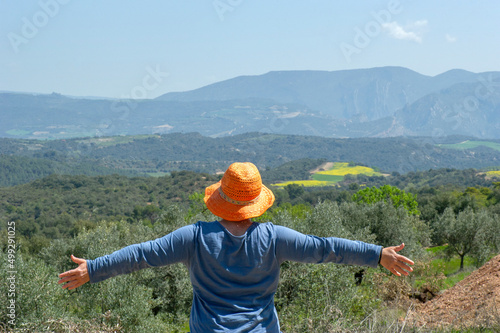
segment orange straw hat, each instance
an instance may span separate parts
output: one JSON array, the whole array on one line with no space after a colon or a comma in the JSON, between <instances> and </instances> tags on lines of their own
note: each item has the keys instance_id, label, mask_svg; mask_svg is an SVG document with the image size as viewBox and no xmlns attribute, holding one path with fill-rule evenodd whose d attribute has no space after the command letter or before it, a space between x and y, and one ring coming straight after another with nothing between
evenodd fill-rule
<instances>
[{"instance_id":1,"label":"orange straw hat","mask_svg":"<svg viewBox=\"0 0 500 333\"><path fill-rule=\"evenodd\" d=\"M271 190L262 184L260 173L254 164L248 162L244 163L235 163L231 164L222 177L221 181L206 188L204 200L208 209L215 215L229 221L238 221L260 216L274 203L275 197Z\"/></svg>"}]
</instances>

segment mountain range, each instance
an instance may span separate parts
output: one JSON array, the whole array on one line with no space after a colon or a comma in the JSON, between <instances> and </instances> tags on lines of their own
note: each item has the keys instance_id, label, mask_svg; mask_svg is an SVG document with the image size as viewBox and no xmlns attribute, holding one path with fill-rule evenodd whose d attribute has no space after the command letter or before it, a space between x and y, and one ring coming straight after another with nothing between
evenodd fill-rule
<instances>
[{"instance_id":1,"label":"mountain range","mask_svg":"<svg viewBox=\"0 0 500 333\"><path fill-rule=\"evenodd\" d=\"M0 92L0 137L23 138L69 138L74 137L198 132L205 136L217 137L257 131L265 133L311 135L329 137L370 137L462 135L494 139L500 138L500 72L475 73L456 69L434 76L426 76L403 67L382 67L378 68L335 71L276 71L254 76L241 76L189 91L168 93L152 100L139 100L97 99L69 97L54 93L49 95Z\"/></svg>"}]
</instances>

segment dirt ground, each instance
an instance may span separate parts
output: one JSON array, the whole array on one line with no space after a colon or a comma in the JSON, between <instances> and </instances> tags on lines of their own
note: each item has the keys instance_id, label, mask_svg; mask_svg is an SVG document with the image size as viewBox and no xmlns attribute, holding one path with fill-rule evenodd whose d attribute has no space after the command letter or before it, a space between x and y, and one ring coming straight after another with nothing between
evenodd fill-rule
<instances>
[{"instance_id":1,"label":"dirt ground","mask_svg":"<svg viewBox=\"0 0 500 333\"><path fill-rule=\"evenodd\" d=\"M326 170L330 170L333 167L334 163L332 162L325 162L316 168L310 171L308 171L312 174L316 173L320 171Z\"/></svg>"},{"instance_id":2,"label":"dirt ground","mask_svg":"<svg viewBox=\"0 0 500 333\"><path fill-rule=\"evenodd\" d=\"M409 319L412 324L417 326L430 328L435 327L454 327L458 328L471 327L481 327L485 328L500 327L500 254L492 259L479 269L475 271L463 280L426 303L417 305Z\"/></svg>"}]
</instances>

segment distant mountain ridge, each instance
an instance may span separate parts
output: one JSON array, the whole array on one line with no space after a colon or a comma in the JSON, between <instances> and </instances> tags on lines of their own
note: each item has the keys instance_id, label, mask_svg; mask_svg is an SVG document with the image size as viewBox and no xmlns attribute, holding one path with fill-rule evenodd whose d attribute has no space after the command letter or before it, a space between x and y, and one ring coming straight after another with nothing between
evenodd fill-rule
<instances>
[{"instance_id":1,"label":"distant mountain ridge","mask_svg":"<svg viewBox=\"0 0 500 333\"><path fill-rule=\"evenodd\" d=\"M58 94L44 95L0 93L0 137L53 139L74 137L198 132L211 137L240 134L253 131L281 134L311 135L329 137L366 137L467 135L482 138L500 139L500 72L475 73L456 69L434 76L427 76L403 67L379 67L379 68L333 71L276 71L254 76L241 76L209 85L192 91L167 93L153 100L121 100L66 97Z\"/></svg>"},{"instance_id":2,"label":"distant mountain ridge","mask_svg":"<svg viewBox=\"0 0 500 333\"><path fill-rule=\"evenodd\" d=\"M368 120L374 120L393 115L396 111L426 95L446 88L454 84L464 82L474 82L479 75L462 70L452 70L434 77L426 76L402 67L381 67L379 68L333 71L278 71L256 76L242 76L212 84L195 90L177 93L168 93L157 98L157 100L180 101L188 102L195 101L225 101L236 99L264 98L273 100L279 103L291 103L303 105L337 119L345 119L362 118Z\"/></svg>"}]
</instances>

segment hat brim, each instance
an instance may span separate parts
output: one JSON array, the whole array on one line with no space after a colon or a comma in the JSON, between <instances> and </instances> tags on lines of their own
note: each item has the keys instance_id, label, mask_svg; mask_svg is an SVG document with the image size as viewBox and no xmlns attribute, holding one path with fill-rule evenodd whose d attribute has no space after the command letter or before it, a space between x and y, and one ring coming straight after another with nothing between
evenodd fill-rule
<instances>
[{"instance_id":1,"label":"hat brim","mask_svg":"<svg viewBox=\"0 0 500 333\"><path fill-rule=\"evenodd\" d=\"M205 189L205 194L204 201L208 209L215 215L229 221L238 221L261 216L266 210L272 206L275 200L275 197L272 191L264 185L262 185L261 193L256 201L248 205L239 205L227 202L220 196L219 191L221 185L220 181L210 186Z\"/></svg>"}]
</instances>

